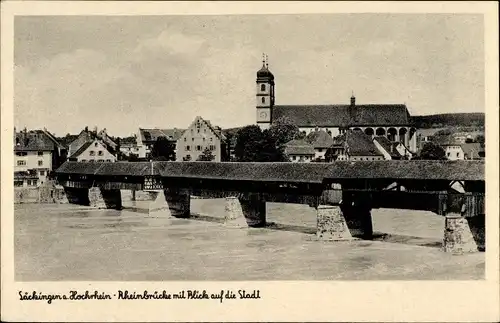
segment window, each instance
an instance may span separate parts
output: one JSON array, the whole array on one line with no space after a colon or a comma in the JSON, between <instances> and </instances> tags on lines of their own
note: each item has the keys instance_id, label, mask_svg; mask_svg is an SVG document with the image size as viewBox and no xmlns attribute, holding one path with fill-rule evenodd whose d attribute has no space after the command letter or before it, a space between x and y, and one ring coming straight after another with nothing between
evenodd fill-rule
<instances>
[{"instance_id":1,"label":"window","mask_svg":"<svg viewBox=\"0 0 500 323\"><path fill-rule=\"evenodd\" d=\"M43 156L43 151L38 151L38 156Z\"/></svg>"},{"instance_id":2,"label":"window","mask_svg":"<svg viewBox=\"0 0 500 323\"><path fill-rule=\"evenodd\" d=\"M261 103L265 103L265 97L262 97L261 101L263 102Z\"/></svg>"},{"instance_id":3,"label":"window","mask_svg":"<svg viewBox=\"0 0 500 323\"><path fill-rule=\"evenodd\" d=\"M450 157L450 152L449 153L448 151L447 156Z\"/></svg>"},{"instance_id":4,"label":"window","mask_svg":"<svg viewBox=\"0 0 500 323\"><path fill-rule=\"evenodd\" d=\"M185 143L187 140L187 138L185 136L184 139Z\"/></svg>"},{"instance_id":5,"label":"window","mask_svg":"<svg viewBox=\"0 0 500 323\"><path fill-rule=\"evenodd\" d=\"M86 162L87 160L86 159L82 159L81 162Z\"/></svg>"},{"instance_id":6,"label":"window","mask_svg":"<svg viewBox=\"0 0 500 323\"><path fill-rule=\"evenodd\" d=\"M91 150L89 153L90 156L95 156L95 151Z\"/></svg>"},{"instance_id":7,"label":"window","mask_svg":"<svg viewBox=\"0 0 500 323\"><path fill-rule=\"evenodd\" d=\"M204 136L203 139L204 143L206 139Z\"/></svg>"},{"instance_id":8,"label":"window","mask_svg":"<svg viewBox=\"0 0 500 323\"><path fill-rule=\"evenodd\" d=\"M196 148L197 151L201 151L202 149L203 148L199 145L197 145Z\"/></svg>"},{"instance_id":9,"label":"window","mask_svg":"<svg viewBox=\"0 0 500 323\"><path fill-rule=\"evenodd\" d=\"M459 156L459 152L457 152L457 159Z\"/></svg>"},{"instance_id":10,"label":"window","mask_svg":"<svg viewBox=\"0 0 500 323\"><path fill-rule=\"evenodd\" d=\"M211 143L213 140L212 136L210 139Z\"/></svg>"},{"instance_id":11,"label":"window","mask_svg":"<svg viewBox=\"0 0 500 323\"><path fill-rule=\"evenodd\" d=\"M40 171L40 176L45 176L45 171Z\"/></svg>"},{"instance_id":12,"label":"window","mask_svg":"<svg viewBox=\"0 0 500 323\"><path fill-rule=\"evenodd\" d=\"M97 162L104 162L104 160L100 159L98 159Z\"/></svg>"},{"instance_id":13,"label":"window","mask_svg":"<svg viewBox=\"0 0 500 323\"><path fill-rule=\"evenodd\" d=\"M319 147L318 152L322 152L322 148L320 148Z\"/></svg>"},{"instance_id":14,"label":"window","mask_svg":"<svg viewBox=\"0 0 500 323\"><path fill-rule=\"evenodd\" d=\"M94 145L96 148L98 145L97 141Z\"/></svg>"},{"instance_id":15,"label":"window","mask_svg":"<svg viewBox=\"0 0 500 323\"><path fill-rule=\"evenodd\" d=\"M90 158L89 162L95 162L95 160L91 159Z\"/></svg>"},{"instance_id":16,"label":"window","mask_svg":"<svg viewBox=\"0 0 500 323\"><path fill-rule=\"evenodd\" d=\"M21 180L15 180L14 182L14 186L18 187L22 187L23 185L23 181Z\"/></svg>"},{"instance_id":17,"label":"window","mask_svg":"<svg viewBox=\"0 0 500 323\"><path fill-rule=\"evenodd\" d=\"M103 156L103 151L99 150L101 151L98 151L98 155L101 156Z\"/></svg>"},{"instance_id":18,"label":"window","mask_svg":"<svg viewBox=\"0 0 500 323\"><path fill-rule=\"evenodd\" d=\"M192 138L192 141L194 141L194 138Z\"/></svg>"},{"instance_id":19,"label":"window","mask_svg":"<svg viewBox=\"0 0 500 323\"><path fill-rule=\"evenodd\" d=\"M17 152L16 155L19 156L27 156L27 152Z\"/></svg>"},{"instance_id":20,"label":"window","mask_svg":"<svg viewBox=\"0 0 500 323\"><path fill-rule=\"evenodd\" d=\"M17 165L20 166L25 166L26 165L26 161L22 160L18 161L17 160Z\"/></svg>"},{"instance_id":21,"label":"window","mask_svg":"<svg viewBox=\"0 0 500 323\"><path fill-rule=\"evenodd\" d=\"M266 88L265 84L261 84L261 91L265 91L266 89Z\"/></svg>"},{"instance_id":22,"label":"window","mask_svg":"<svg viewBox=\"0 0 500 323\"><path fill-rule=\"evenodd\" d=\"M186 147L185 145L185 150L188 151L190 151L190 147L188 144Z\"/></svg>"},{"instance_id":23,"label":"window","mask_svg":"<svg viewBox=\"0 0 500 323\"><path fill-rule=\"evenodd\" d=\"M297 158L297 156L293 156L293 160L296 160Z\"/></svg>"},{"instance_id":24,"label":"window","mask_svg":"<svg viewBox=\"0 0 500 323\"><path fill-rule=\"evenodd\" d=\"M111 162L111 160L109 159L107 159L106 162Z\"/></svg>"}]
</instances>

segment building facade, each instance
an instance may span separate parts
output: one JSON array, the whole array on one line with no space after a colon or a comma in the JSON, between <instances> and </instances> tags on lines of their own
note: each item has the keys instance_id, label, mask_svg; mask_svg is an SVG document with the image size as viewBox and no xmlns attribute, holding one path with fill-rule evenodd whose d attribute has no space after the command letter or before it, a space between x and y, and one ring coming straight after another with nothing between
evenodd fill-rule
<instances>
[{"instance_id":1,"label":"building facade","mask_svg":"<svg viewBox=\"0 0 500 323\"><path fill-rule=\"evenodd\" d=\"M111 152L107 146L103 141L98 139L93 139L95 140L87 142L83 145L74 153L69 158L70 161L87 162L116 162L116 156Z\"/></svg>"},{"instance_id":2,"label":"building facade","mask_svg":"<svg viewBox=\"0 0 500 323\"><path fill-rule=\"evenodd\" d=\"M328 133L332 138L342 134L349 130L360 130L371 137L378 136L385 136L391 141L401 142L413 152L417 151L417 129L411 125L409 112L405 104L356 104L356 99L353 94L350 100L350 104L322 105L275 105L275 77L270 71L267 62L263 61L262 67L257 73L256 103L257 125L262 129L268 129L274 121L284 118L296 125L306 135L319 129Z\"/></svg>"},{"instance_id":3,"label":"building facade","mask_svg":"<svg viewBox=\"0 0 500 323\"><path fill-rule=\"evenodd\" d=\"M45 130L38 130L15 132L14 139L14 172L16 179L29 182L29 186L35 186L43 184L47 179L50 172L62 162L61 157L66 152L63 148L51 134Z\"/></svg>"},{"instance_id":4,"label":"building facade","mask_svg":"<svg viewBox=\"0 0 500 323\"><path fill-rule=\"evenodd\" d=\"M162 137L167 138L167 140L175 145L180 137L182 136L185 130L176 128L172 129L161 129L155 128L151 129L139 128L139 132L137 135L137 141L136 152L139 158L144 158L148 159L151 158L151 153L153 146L156 142L158 138ZM177 154L177 148L176 151Z\"/></svg>"},{"instance_id":5,"label":"building facade","mask_svg":"<svg viewBox=\"0 0 500 323\"><path fill-rule=\"evenodd\" d=\"M212 125L209 121L197 116L188 128L184 132L177 141L176 147L176 161L196 161L207 149L214 157L213 161L219 162L226 159L225 153L226 151L226 139L220 128Z\"/></svg>"},{"instance_id":6,"label":"building facade","mask_svg":"<svg viewBox=\"0 0 500 323\"><path fill-rule=\"evenodd\" d=\"M290 162L303 162L307 163L312 161L315 157L315 151L314 147L310 143L305 140L293 140L285 144L285 152Z\"/></svg>"}]
</instances>

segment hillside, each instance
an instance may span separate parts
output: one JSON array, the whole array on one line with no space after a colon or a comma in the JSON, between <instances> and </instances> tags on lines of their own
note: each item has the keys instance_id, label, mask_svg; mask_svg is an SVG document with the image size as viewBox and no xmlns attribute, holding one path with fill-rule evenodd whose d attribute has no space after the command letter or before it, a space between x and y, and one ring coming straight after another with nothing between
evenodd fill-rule
<instances>
[{"instance_id":1,"label":"hillside","mask_svg":"<svg viewBox=\"0 0 500 323\"><path fill-rule=\"evenodd\" d=\"M439 128L446 127L465 126L480 127L484 127L485 121L485 113L451 113L449 114L441 114L418 116L411 116L411 122L418 128Z\"/></svg>"}]
</instances>

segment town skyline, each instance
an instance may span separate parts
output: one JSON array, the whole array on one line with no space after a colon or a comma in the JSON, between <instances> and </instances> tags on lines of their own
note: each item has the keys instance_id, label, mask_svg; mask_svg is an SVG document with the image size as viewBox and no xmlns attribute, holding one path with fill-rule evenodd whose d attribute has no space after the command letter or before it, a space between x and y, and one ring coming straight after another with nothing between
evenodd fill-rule
<instances>
[{"instance_id":1,"label":"town skyline","mask_svg":"<svg viewBox=\"0 0 500 323\"><path fill-rule=\"evenodd\" d=\"M255 73L262 65L262 52L269 56L269 67L276 79L276 104L348 104L353 90L357 104L407 104L411 115L469 112L484 112L484 44L482 19L480 15L408 14L325 14L320 15L204 16L118 17L17 17L15 21L15 126L19 129L46 128L55 134L77 133L87 126L107 129L109 133L118 136L127 136L141 128L186 128L197 115L225 128L255 124Z\"/></svg>"}]
</instances>

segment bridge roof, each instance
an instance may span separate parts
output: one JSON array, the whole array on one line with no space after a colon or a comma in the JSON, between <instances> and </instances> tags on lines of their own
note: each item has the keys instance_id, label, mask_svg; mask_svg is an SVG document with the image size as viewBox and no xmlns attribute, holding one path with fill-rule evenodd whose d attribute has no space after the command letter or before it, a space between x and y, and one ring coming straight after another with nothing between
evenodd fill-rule
<instances>
[{"instance_id":1,"label":"bridge roof","mask_svg":"<svg viewBox=\"0 0 500 323\"><path fill-rule=\"evenodd\" d=\"M264 163L214 162L131 162L97 163L66 162L55 172L59 174L80 174L110 176L144 176L151 175L175 178L189 178L244 181L305 183L320 183L326 180L332 181L340 179L403 179L426 180L452 180L485 181L484 162L480 161L404 161L394 160L392 161L338 161L331 163Z\"/></svg>"},{"instance_id":2,"label":"bridge roof","mask_svg":"<svg viewBox=\"0 0 500 323\"><path fill-rule=\"evenodd\" d=\"M426 180L454 180L485 181L484 166L484 162L480 161L450 161L416 160L412 161L402 160L392 160L388 161L337 161L329 164L329 172L324 179L403 179Z\"/></svg>"},{"instance_id":3,"label":"bridge roof","mask_svg":"<svg viewBox=\"0 0 500 323\"><path fill-rule=\"evenodd\" d=\"M56 173L65 174L101 175L112 176L116 175L117 176L123 175L134 176L160 175L160 170L165 166L160 162L121 162L105 163L97 162L99 163L79 162L66 162L56 170Z\"/></svg>"},{"instance_id":4,"label":"bridge roof","mask_svg":"<svg viewBox=\"0 0 500 323\"><path fill-rule=\"evenodd\" d=\"M161 175L165 177L175 177L228 180L274 182L318 183L322 182L324 178L328 173L329 164L323 163L260 163L238 162L226 162L220 163L210 162L182 162L180 163L172 163L166 164L165 168L161 171Z\"/></svg>"}]
</instances>

